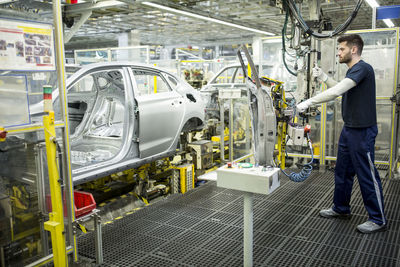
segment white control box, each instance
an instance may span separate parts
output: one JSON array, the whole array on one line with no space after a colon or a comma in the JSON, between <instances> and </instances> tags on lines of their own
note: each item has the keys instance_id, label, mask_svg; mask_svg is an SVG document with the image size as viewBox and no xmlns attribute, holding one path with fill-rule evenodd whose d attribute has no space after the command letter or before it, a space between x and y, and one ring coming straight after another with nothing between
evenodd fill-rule
<instances>
[{"instance_id":1,"label":"white control box","mask_svg":"<svg viewBox=\"0 0 400 267\"><path fill-rule=\"evenodd\" d=\"M220 187L254 193L265 194L270 194L280 186L279 172L279 168L252 167L250 168L240 168L236 165L229 168L225 165L217 170L217 186Z\"/></svg>"}]
</instances>

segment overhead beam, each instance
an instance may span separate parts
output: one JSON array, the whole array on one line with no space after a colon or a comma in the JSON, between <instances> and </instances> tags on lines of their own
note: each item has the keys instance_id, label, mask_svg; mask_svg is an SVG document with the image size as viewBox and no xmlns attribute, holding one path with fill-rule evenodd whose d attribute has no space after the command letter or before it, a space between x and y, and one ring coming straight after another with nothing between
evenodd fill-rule
<instances>
[{"instance_id":1,"label":"overhead beam","mask_svg":"<svg viewBox=\"0 0 400 267\"><path fill-rule=\"evenodd\" d=\"M83 12L96 10L97 9L111 8L116 7L127 4L125 0L117 1L119 0L106 0L108 1L103 1L95 3L83 3L79 4L67 5L65 7L65 13L68 15L79 14ZM134 1L129 1L132 2Z\"/></svg>"},{"instance_id":2,"label":"overhead beam","mask_svg":"<svg viewBox=\"0 0 400 267\"><path fill-rule=\"evenodd\" d=\"M80 18L78 22L74 23L74 24L71 28L69 32L66 34L65 35L64 39L64 43L68 43L69 41L73 36L80 28L88 19L91 16L92 12L93 11L86 11L82 13Z\"/></svg>"},{"instance_id":3,"label":"overhead beam","mask_svg":"<svg viewBox=\"0 0 400 267\"><path fill-rule=\"evenodd\" d=\"M0 15L4 15L8 17L28 19L34 19L36 20L43 19L43 16L40 15L35 13L28 12L24 12L10 9L6 8L0 8Z\"/></svg>"}]
</instances>

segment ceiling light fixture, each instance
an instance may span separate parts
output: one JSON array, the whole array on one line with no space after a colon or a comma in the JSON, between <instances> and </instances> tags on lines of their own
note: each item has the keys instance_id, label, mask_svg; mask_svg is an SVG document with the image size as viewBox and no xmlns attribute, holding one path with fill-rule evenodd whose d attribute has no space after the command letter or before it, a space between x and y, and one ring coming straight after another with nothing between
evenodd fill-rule
<instances>
[{"instance_id":1,"label":"ceiling light fixture","mask_svg":"<svg viewBox=\"0 0 400 267\"><path fill-rule=\"evenodd\" d=\"M16 2L16 0L0 0L0 4L4 4L14 2Z\"/></svg>"},{"instance_id":2,"label":"ceiling light fixture","mask_svg":"<svg viewBox=\"0 0 400 267\"><path fill-rule=\"evenodd\" d=\"M376 1L377 0L366 0L366 1L371 7L372 8L376 8L380 6ZM383 19L384 23L390 28L390 27L394 27L394 26L393 22L389 19Z\"/></svg>"},{"instance_id":3,"label":"ceiling light fixture","mask_svg":"<svg viewBox=\"0 0 400 267\"><path fill-rule=\"evenodd\" d=\"M389 28L394 27L394 23L389 19L383 19L384 22Z\"/></svg>"},{"instance_id":4,"label":"ceiling light fixture","mask_svg":"<svg viewBox=\"0 0 400 267\"><path fill-rule=\"evenodd\" d=\"M144 5L145 5L157 8L174 13L181 14L190 17L204 20L220 24L227 26L233 27L244 30L250 31L261 34L273 36L276 34L252 28L247 27L218 19L213 18L193 13L190 12L177 9L168 7L166 6L151 2L140 2Z\"/></svg>"}]
</instances>

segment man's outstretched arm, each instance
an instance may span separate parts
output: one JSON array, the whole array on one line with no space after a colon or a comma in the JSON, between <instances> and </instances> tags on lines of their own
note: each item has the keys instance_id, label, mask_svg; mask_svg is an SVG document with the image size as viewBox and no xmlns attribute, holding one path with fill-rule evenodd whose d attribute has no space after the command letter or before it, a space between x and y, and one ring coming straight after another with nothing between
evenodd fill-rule
<instances>
[{"instance_id":1,"label":"man's outstretched arm","mask_svg":"<svg viewBox=\"0 0 400 267\"><path fill-rule=\"evenodd\" d=\"M318 94L315 96L309 99L304 101L297 105L297 111L299 112L303 112L309 107L313 105L330 101L335 99L343 94L355 86L356 84L354 81L349 78L345 78L334 86L323 92Z\"/></svg>"}]
</instances>

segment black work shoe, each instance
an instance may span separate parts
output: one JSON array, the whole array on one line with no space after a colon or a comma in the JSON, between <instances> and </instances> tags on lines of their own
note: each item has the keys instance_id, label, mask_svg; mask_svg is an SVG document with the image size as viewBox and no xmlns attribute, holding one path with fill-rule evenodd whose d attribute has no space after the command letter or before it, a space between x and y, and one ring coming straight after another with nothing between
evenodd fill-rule
<instances>
[{"instance_id":1,"label":"black work shoe","mask_svg":"<svg viewBox=\"0 0 400 267\"><path fill-rule=\"evenodd\" d=\"M349 219L351 218L351 214L342 214L335 212L331 207L330 209L326 209L322 210L319 212L320 216L327 218L336 218L345 219Z\"/></svg>"},{"instance_id":2,"label":"black work shoe","mask_svg":"<svg viewBox=\"0 0 400 267\"><path fill-rule=\"evenodd\" d=\"M385 224L379 225L373 222L368 220L369 221L364 222L364 223L357 226L357 230L363 233L367 234L381 231L385 231L387 229L387 225Z\"/></svg>"}]
</instances>

